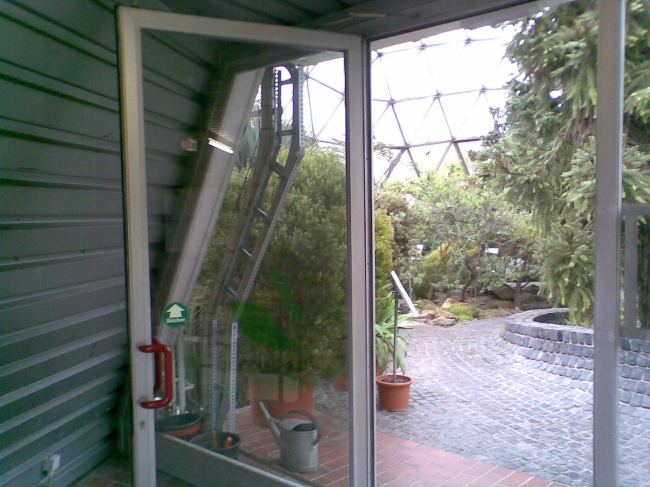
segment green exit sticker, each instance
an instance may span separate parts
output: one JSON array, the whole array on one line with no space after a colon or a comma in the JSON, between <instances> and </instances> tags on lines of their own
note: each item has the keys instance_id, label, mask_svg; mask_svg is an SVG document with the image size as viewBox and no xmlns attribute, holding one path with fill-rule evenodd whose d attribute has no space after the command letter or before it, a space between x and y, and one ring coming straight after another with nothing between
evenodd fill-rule
<instances>
[{"instance_id":1,"label":"green exit sticker","mask_svg":"<svg viewBox=\"0 0 650 487\"><path fill-rule=\"evenodd\" d=\"M171 327L180 327L184 325L187 321L188 317L188 310L186 306L181 303L176 302L170 304L165 307L163 314L163 318L166 324Z\"/></svg>"}]
</instances>

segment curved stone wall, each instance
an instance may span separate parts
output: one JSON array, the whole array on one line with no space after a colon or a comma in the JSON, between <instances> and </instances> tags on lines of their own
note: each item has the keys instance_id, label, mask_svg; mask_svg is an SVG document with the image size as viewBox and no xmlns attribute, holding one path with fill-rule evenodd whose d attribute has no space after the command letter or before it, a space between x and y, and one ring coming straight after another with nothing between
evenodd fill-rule
<instances>
[{"instance_id":1,"label":"curved stone wall","mask_svg":"<svg viewBox=\"0 0 650 487\"><path fill-rule=\"evenodd\" d=\"M534 320L543 315L566 313L566 309L549 309L528 311L509 316L501 336L508 343L507 347L523 359L532 361L534 367L559 376L557 382L576 387L591 392L593 380L593 329L581 327L538 322ZM620 400L633 406L650 407L650 341L622 338L619 353L619 366L621 395Z\"/></svg>"}]
</instances>

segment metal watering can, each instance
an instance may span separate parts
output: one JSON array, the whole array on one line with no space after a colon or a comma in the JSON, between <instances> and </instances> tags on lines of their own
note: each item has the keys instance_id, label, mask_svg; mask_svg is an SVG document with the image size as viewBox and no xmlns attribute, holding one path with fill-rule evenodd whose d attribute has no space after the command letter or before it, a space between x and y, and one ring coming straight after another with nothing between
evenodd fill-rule
<instances>
[{"instance_id":1,"label":"metal watering can","mask_svg":"<svg viewBox=\"0 0 650 487\"><path fill-rule=\"evenodd\" d=\"M269 413L262 401L260 401L260 407L266 418L270 428L280 448L280 460L283 467L292 471L302 473L313 472L318 469L318 444L321 438L321 430L315 418L306 411L298 409L287 411L280 420L274 419ZM299 419L288 419L287 415L298 414L306 416L310 421Z\"/></svg>"}]
</instances>

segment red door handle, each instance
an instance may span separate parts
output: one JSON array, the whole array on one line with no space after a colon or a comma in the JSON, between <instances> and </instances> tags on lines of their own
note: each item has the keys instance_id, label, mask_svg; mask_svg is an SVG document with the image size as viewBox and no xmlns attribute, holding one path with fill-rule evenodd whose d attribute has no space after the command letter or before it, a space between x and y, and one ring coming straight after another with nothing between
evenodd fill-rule
<instances>
[{"instance_id":1,"label":"red door handle","mask_svg":"<svg viewBox=\"0 0 650 487\"><path fill-rule=\"evenodd\" d=\"M163 398L154 400L141 400L140 404L143 408L150 409L161 408L170 404L173 398L174 377L173 364L173 357L171 348L154 338L154 343L150 345L139 345L138 348L141 352L148 353L152 353L156 354L155 368L156 382L154 388L155 393L159 392L162 384L162 370L160 357L164 355L165 371L165 395Z\"/></svg>"}]
</instances>

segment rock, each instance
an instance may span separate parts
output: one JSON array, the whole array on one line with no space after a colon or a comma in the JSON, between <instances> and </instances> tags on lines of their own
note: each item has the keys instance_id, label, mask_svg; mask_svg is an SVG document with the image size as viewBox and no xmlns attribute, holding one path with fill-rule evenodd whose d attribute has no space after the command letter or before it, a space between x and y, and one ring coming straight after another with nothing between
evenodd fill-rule
<instances>
[{"instance_id":1,"label":"rock","mask_svg":"<svg viewBox=\"0 0 650 487\"><path fill-rule=\"evenodd\" d=\"M525 287L522 287L522 294L531 294L535 295L539 294L540 287L540 283L538 282L531 282L527 284L526 283Z\"/></svg>"},{"instance_id":2,"label":"rock","mask_svg":"<svg viewBox=\"0 0 650 487\"><path fill-rule=\"evenodd\" d=\"M426 299L420 299L422 300L418 300L418 305L423 311L426 310L436 310L437 308L435 304L431 301Z\"/></svg>"},{"instance_id":3,"label":"rock","mask_svg":"<svg viewBox=\"0 0 650 487\"><path fill-rule=\"evenodd\" d=\"M436 318L436 311L434 310L425 310L421 312L420 313L418 317L414 317L413 319L420 322L424 322L427 320L432 320Z\"/></svg>"},{"instance_id":4,"label":"rock","mask_svg":"<svg viewBox=\"0 0 650 487\"><path fill-rule=\"evenodd\" d=\"M449 312L442 309L439 309L437 313L437 318L445 318L450 319L457 320L457 316L452 313Z\"/></svg>"},{"instance_id":5,"label":"rock","mask_svg":"<svg viewBox=\"0 0 650 487\"><path fill-rule=\"evenodd\" d=\"M459 303L460 302L455 299L451 298L447 298L444 302L441 307L444 311L452 306L459 304Z\"/></svg>"},{"instance_id":6,"label":"rock","mask_svg":"<svg viewBox=\"0 0 650 487\"><path fill-rule=\"evenodd\" d=\"M513 301L515 297L515 291L510 287L504 284L504 286L497 288L491 290L490 292L497 296L501 300Z\"/></svg>"},{"instance_id":7,"label":"rock","mask_svg":"<svg viewBox=\"0 0 650 487\"><path fill-rule=\"evenodd\" d=\"M439 317L432 321L431 324L445 327L452 326L456 324L456 320L451 318Z\"/></svg>"},{"instance_id":8,"label":"rock","mask_svg":"<svg viewBox=\"0 0 650 487\"><path fill-rule=\"evenodd\" d=\"M462 290L458 289L453 289L446 292L446 297L451 298L456 300L460 300L462 295Z\"/></svg>"}]
</instances>

